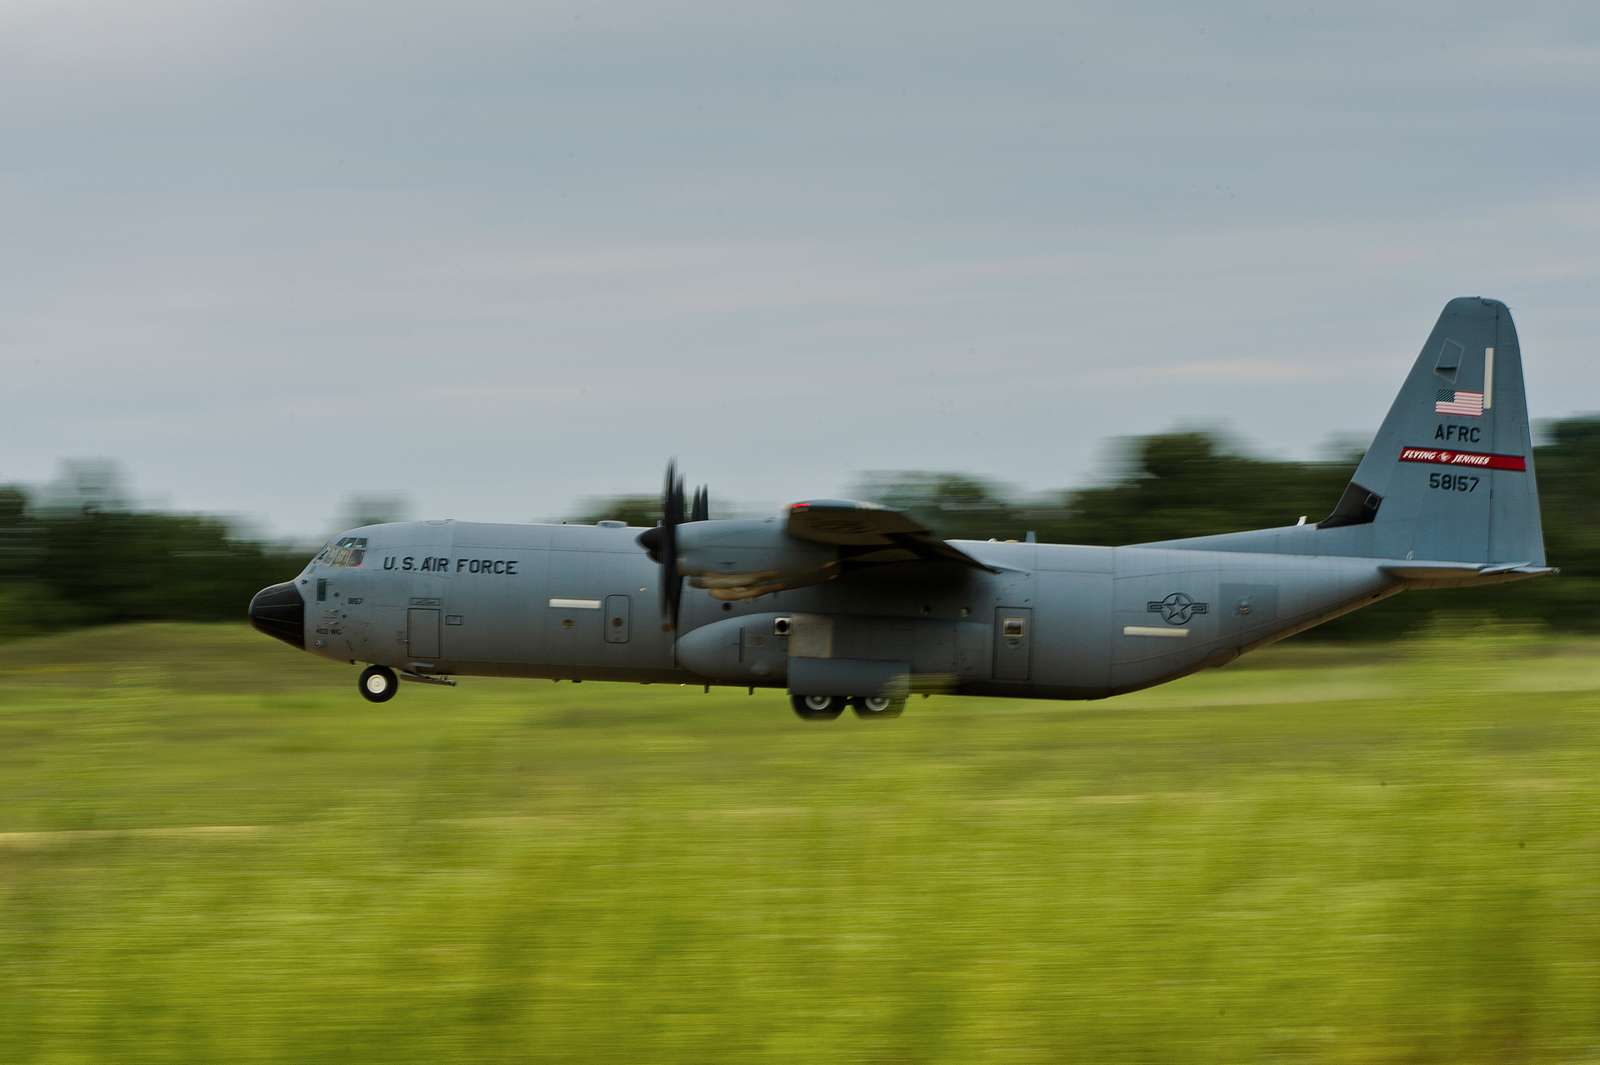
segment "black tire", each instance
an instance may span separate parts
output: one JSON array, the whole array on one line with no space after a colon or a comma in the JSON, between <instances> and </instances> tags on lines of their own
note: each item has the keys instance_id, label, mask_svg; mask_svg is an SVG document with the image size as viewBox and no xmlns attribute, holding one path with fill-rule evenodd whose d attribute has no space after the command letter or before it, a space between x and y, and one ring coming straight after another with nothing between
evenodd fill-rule
<instances>
[{"instance_id":1,"label":"black tire","mask_svg":"<svg viewBox=\"0 0 1600 1065\"><path fill-rule=\"evenodd\" d=\"M791 705L798 718L809 721L829 721L837 719L843 711L846 700L841 696L790 695Z\"/></svg>"},{"instance_id":2,"label":"black tire","mask_svg":"<svg viewBox=\"0 0 1600 1065\"><path fill-rule=\"evenodd\" d=\"M872 697L855 697L850 700L851 706L858 718L870 720L897 718L903 713L906 702L905 697L876 696Z\"/></svg>"},{"instance_id":3,"label":"black tire","mask_svg":"<svg viewBox=\"0 0 1600 1065\"><path fill-rule=\"evenodd\" d=\"M394 697L398 685L397 678L393 670L385 666L371 665L362 671L358 680L358 689L367 700L374 703L383 703Z\"/></svg>"}]
</instances>

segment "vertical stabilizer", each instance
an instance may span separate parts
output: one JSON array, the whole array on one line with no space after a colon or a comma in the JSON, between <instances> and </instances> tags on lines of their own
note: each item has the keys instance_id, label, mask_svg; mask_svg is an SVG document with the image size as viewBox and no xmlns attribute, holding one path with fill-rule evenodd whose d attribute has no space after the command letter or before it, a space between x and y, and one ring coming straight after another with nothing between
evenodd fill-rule
<instances>
[{"instance_id":1,"label":"vertical stabilizer","mask_svg":"<svg viewBox=\"0 0 1600 1065\"><path fill-rule=\"evenodd\" d=\"M1387 558L1544 565L1545 557L1519 343L1511 315L1504 303L1483 298L1457 298L1446 305L1373 442L1332 514L1317 526L1337 552Z\"/></svg>"}]
</instances>

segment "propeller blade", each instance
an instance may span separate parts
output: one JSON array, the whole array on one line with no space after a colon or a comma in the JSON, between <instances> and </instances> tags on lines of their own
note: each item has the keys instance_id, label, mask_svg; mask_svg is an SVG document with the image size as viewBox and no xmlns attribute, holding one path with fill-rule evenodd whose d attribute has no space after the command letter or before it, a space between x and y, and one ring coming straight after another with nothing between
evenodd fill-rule
<instances>
[{"instance_id":1,"label":"propeller blade","mask_svg":"<svg viewBox=\"0 0 1600 1065\"><path fill-rule=\"evenodd\" d=\"M661 523L657 527L647 530L638 537L637 541L647 552L650 558L662 567L660 578L660 612L666 623L664 627L676 632L682 595L682 577L678 567L677 527L685 521L686 508L683 479L677 474L675 460L668 463L663 494L663 511ZM697 493L696 502L698 507L700 498Z\"/></svg>"}]
</instances>

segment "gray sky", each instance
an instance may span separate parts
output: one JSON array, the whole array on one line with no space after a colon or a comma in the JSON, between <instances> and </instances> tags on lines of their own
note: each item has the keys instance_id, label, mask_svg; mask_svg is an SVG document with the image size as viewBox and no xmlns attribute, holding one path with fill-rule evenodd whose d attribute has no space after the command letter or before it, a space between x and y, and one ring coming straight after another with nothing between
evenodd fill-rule
<instances>
[{"instance_id":1,"label":"gray sky","mask_svg":"<svg viewBox=\"0 0 1600 1065\"><path fill-rule=\"evenodd\" d=\"M1600 9L1580 4L1202 4L656 2L180 0L0 0L0 480L45 481L63 458L116 458L140 496L172 507L253 515L279 535L322 533L352 492L404 491L419 515L516 521L569 514L579 496L655 490L669 454L718 498L760 503L841 492L865 468L956 468L1040 490L1091 480L1110 436L1224 423L1260 449L1313 455L1333 436L1374 430L1444 300L1465 293L1505 298L1518 316L1536 419L1595 409L1600 370L1594 352L1600 271Z\"/></svg>"}]
</instances>

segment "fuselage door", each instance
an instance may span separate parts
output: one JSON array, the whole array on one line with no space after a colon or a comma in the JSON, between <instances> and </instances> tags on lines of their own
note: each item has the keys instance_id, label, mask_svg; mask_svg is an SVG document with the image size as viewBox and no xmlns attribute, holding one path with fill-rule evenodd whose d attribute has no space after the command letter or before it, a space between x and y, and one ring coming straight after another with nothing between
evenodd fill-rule
<instances>
[{"instance_id":1,"label":"fuselage door","mask_svg":"<svg viewBox=\"0 0 1600 1065\"><path fill-rule=\"evenodd\" d=\"M996 609L994 631L993 678L998 681L1026 681L1030 679L1032 612L1030 608L1000 607Z\"/></svg>"},{"instance_id":2,"label":"fuselage door","mask_svg":"<svg viewBox=\"0 0 1600 1065\"><path fill-rule=\"evenodd\" d=\"M438 609L413 607L408 610L408 653L414 660L432 661L438 658L441 652L440 629L440 617L441 611Z\"/></svg>"},{"instance_id":3,"label":"fuselage door","mask_svg":"<svg viewBox=\"0 0 1600 1065\"><path fill-rule=\"evenodd\" d=\"M604 640L608 643L619 644L628 642L630 622L630 596L623 594L616 594L605 597Z\"/></svg>"}]
</instances>

